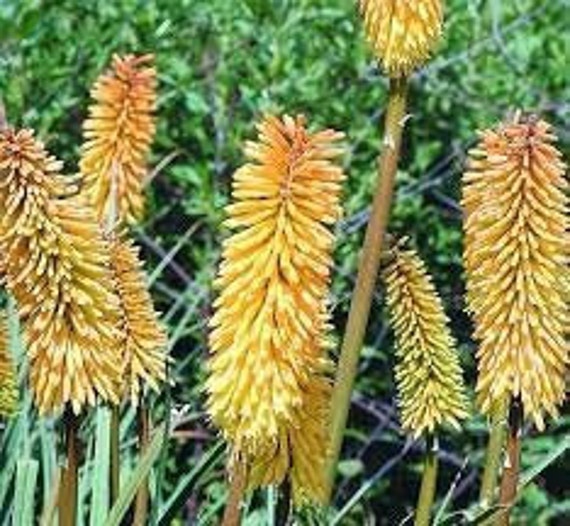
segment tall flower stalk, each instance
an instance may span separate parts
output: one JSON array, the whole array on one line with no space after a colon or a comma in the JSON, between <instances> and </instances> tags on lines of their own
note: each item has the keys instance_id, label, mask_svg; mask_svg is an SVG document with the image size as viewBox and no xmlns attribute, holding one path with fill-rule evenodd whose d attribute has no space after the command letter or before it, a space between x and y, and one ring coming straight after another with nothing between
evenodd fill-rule
<instances>
[{"instance_id":1,"label":"tall flower stalk","mask_svg":"<svg viewBox=\"0 0 570 526\"><path fill-rule=\"evenodd\" d=\"M427 434L425 442L426 449L421 486L417 504L414 522L415 526L429 526L431 523L432 510L437 488L437 478L439 466L437 437L432 434Z\"/></svg>"},{"instance_id":2,"label":"tall flower stalk","mask_svg":"<svg viewBox=\"0 0 570 526\"><path fill-rule=\"evenodd\" d=\"M246 143L247 163L234 174L232 194L233 202L226 209L229 217L224 224L235 232L224 242L221 266L215 284L220 293L214 304L215 313L211 321L209 373L207 384L209 414L231 444L230 476L234 483L250 489L262 485L279 484L289 477L295 501L322 501L324 466L328 434L330 384L327 376L331 368L327 356L328 311L326 303L329 285L334 237L330 228L340 216L339 195L344 174L334 161L343 151L337 144L342 134L329 130L313 133L307 130L304 117L266 117L258 127L258 141ZM235 518L235 512L228 511L227 516ZM230 499L234 507L240 500ZM242 484L244 471L247 481Z\"/></svg>"},{"instance_id":3,"label":"tall flower stalk","mask_svg":"<svg viewBox=\"0 0 570 526\"><path fill-rule=\"evenodd\" d=\"M398 390L398 399L403 429L415 437L424 435L426 439L426 454L423 478L416 514L415 525L428 526L436 487L437 475L437 430L444 424L448 424L459 430L461 421L468 416L468 406L461 368L456 350L456 343L448 327L449 323L442 304L424 264L415 251L405 248L403 239L386 253L387 264L382 274L386 285L386 295L391 325L394 329L398 362L396 368L396 379Z\"/></svg>"},{"instance_id":4,"label":"tall flower stalk","mask_svg":"<svg viewBox=\"0 0 570 526\"><path fill-rule=\"evenodd\" d=\"M501 466L503 448L505 441L507 425L507 400L503 400L502 402L495 405L489 418L490 433L485 458L485 462L481 482L479 500L482 508L486 508L492 503L496 496L497 482Z\"/></svg>"},{"instance_id":5,"label":"tall flower stalk","mask_svg":"<svg viewBox=\"0 0 570 526\"><path fill-rule=\"evenodd\" d=\"M371 304L378 273L384 240L390 212L406 114L406 104L409 75L426 61L441 36L443 17L441 0L419 0L415 2L403 2L396 0L361 0L360 5L367 37L379 62L390 77L390 86L387 110L385 116L382 152L378 165L378 183L366 232L356 281L341 350L338 368L333 391L332 412L331 448L328 461L326 487L327 501L331 498L353 387L357 372L358 361L368 322Z\"/></svg>"},{"instance_id":6,"label":"tall flower stalk","mask_svg":"<svg viewBox=\"0 0 570 526\"><path fill-rule=\"evenodd\" d=\"M61 478L60 482L58 504L59 526L75 526L77 522L78 482L78 473L80 461L79 457L81 449L79 434L80 419L73 411L67 408L64 413L63 417L64 433L64 445L66 458L66 462L61 471Z\"/></svg>"},{"instance_id":7,"label":"tall flower stalk","mask_svg":"<svg viewBox=\"0 0 570 526\"><path fill-rule=\"evenodd\" d=\"M479 144L470 153L470 159L463 180L463 198L465 241L464 261L467 274L467 297L469 309L475 323L475 336L479 343L477 393L479 404L483 412L490 415L502 404L509 406L508 461L501 483L501 502L510 509L516 496L522 417L529 418L540 429L544 428L546 415L556 417L565 395L564 372L569 359L569 346L565 334L569 319L568 305L565 297L568 259L568 184L565 178L565 167L555 146L556 138L549 124L533 116L525 117L517 114L513 120L482 133ZM502 522L508 524L509 511L502 515Z\"/></svg>"},{"instance_id":8,"label":"tall flower stalk","mask_svg":"<svg viewBox=\"0 0 570 526\"><path fill-rule=\"evenodd\" d=\"M110 69L98 78L91 92L94 102L89 109L89 117L84 124L84 141L80 166L84 184L84 191L94 208L111 244L111 264L121 303L123 337L121 347L125 368L123 395L130 398L140 417L139 442L141 452L148 446L150 417L143 401L143 384L156 389L166 375L166 363L165 359L166 335L153 308L138 252L126 238L123 225L137 222L141 217L144 207L144 194L143 189L147 174L147 160L155 131L156 72L153 66L153 56L115 55ZM112 502L117 498L120 466L119 449L119 404L112 407L111 430L111 488ZM141 485L137 500L136 519L144 522L148 505L148 491L146 482Z\"/></svg>"}]
</instances>

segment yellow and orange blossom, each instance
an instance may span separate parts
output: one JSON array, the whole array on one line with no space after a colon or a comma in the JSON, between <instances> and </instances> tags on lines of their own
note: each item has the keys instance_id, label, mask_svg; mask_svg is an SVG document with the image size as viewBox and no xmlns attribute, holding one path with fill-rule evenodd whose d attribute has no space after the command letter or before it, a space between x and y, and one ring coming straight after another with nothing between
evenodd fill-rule
<instances>
[{"instance_id":1,"label":"yellow and orange blossom","mask_svg":"<svg viewBox=\"0 0 570 526\"><path fill-rule=\"evenodd\" d=\"M144 206L143 188L147 170L147 158L155 132L156 78L152 55L137 56L129 55L123 57L115 55L111 70L100 76L90 93L95 102L89 107L89 117L84 124L84 141L80 163L80 170L84 179L85 189L100 221L104 222L109 215L131 223L140 219Z\"/></svg>"},{"instance_id":2,"label":"yellow and orange blossom","mask_svg":"<svg viewBox=\"0 0 570 526\"><path fill-rule=\"evenodd\" d=\"M449 329L449 322L440 299L423 262L415 251L405 248L405 238L387 252L388 262L383 272L391 324L394 329L398 361L396 368L396 377L400 410L403 429L417 437L424 433L434 433L441 424L449 424L458 429L460 421L468 417L468 406L463 378L455 341Z\"/></svg>"},{"instance_id":3,"label":"yellow and orange blossom","mask_svg":"<svg viewBox=\"0 0 570 526\"><path fill-rule=\"evenodd\" d=\"M532 418L539 428L543 427L545 413L557 415L557 407L565 399L564 374L569 358L569 346L566 333L569 321L565 284L568 278L568 186L560 153L555 146L556 138L549 124L534 117L524 118L517 116L514 120L482 133L479 144L470 152L467 170L463 178L463 196L465 243L464 259L467 275L468 305L475 322L475 337L478 341L479 376L477 383L478 398L483 411L489 413L499 401L520 397L526 415Z\"/></svg>"},{"instance_id":4,"label":"yellow and orange blossom","mask_svg":"<svg viewBox=\"0 0 570 526\"><path fill-rule=\"evenodd\" d=\"M248 459L249 463L248 485L249 489L272 484L280 484L289 475L294 503L299 506L307 502L325 504L326 495L324 474L328 452L329 437L330 406L332 386L328 374L332 369L332 365L325 359L315 372L312 381L308 384L301 403L294 416L294 424L283 428L277 440L268 443ZM327 348L327 342L321 342Z\"/></svg>"},{"instance_id":5,"label":"yellow and orange blossom","mask_svg":"<svg viewBox=\"0 0 570 526\"><path fill-rule=\"evenodd\" d=\"M132 242L117 236L111 243L111 258L114 277L121 304L122 322L122 339L123 359L125 370L123 383L126 396L130 397L133 405L137 405L142 394L143 385L148 385L155 390L159 390L159 383L166 379L166 351L167 340L165 332L154 309L139 255L139 250Z\"/></svg>"},{"instance_id":6,"label":"yellow and orange blossom","mask_svg":"<svg viewBox=\"0 0 570 526\"><path fill-rule=\"evenodd\" d=\"M6 316L3 310L0 314L0 417L12 417L17 410L18 398L18 394L16 373L13 361L10 354L9 343L9 337Z\"/></svg>"},{"instance_id":7,"label":"yellow and orange blossom","mask_svg":"<svg viewBox=\"0 0 570 526\"><path fill-rule=\"evenodd\" d=\"M360 9L364 19L365 28L367 37L373 47L376 56L390 77L402 77L407 76L427 61L441 37L443 21L443 9L442 0L360 0Z\"/></svg>"},{"instance_id":8,"label":"yellow and orange blossom","mask_svg":"<svg viewBox=\"0 0 570 526\"><path fill-rule=\"evenodd\" d=\"M246 145L245 152L250 161L234 174L232 197L235 202L227 207L228 218L224 224L236 232L225 241L219 274L215 284L221 292L214 305L215 313L211 321L209 376L207 383L209 413L232 445L235 457L250 463L264 459L251 478L252 484L274 482L290 470L303 469L291 450L295 432L303 433L303 414L316 403L312 395L315 383L324 381L323 364L326 359L326 333L328 329L326 302L330 278L331 256L334 238L330 228L340 216L339 196L344 175L340 167L332 161L343 152L337 144L342 134L329 130L313 133L307 131L303 117L291 118L266 117L258 127L259 139ZM319 425L328 425L324 419L318 418ZM298 454L306 447L299 445Z\"/></svg>"},{"instance_id":9,"label":"yellow and orange blossom","mask_svg":"<svg viewBox=\"0 0 570 526\"><path fill-rule=\"evenodd\" d=\"M106 400L117 401L121 366L116 355L119 322L118 299L114 291L107 248L92 210L81 197L68 195L73 190L60 174L61 163L48 153L30 130L9 130L0 133L0 242L7 288L16 300L23 327L30 365L30 383L38 410L41 414L61 410L65 404L70 403L77 414L85 404L94 404L97 395Z\"/></svg>"}]
</instances>

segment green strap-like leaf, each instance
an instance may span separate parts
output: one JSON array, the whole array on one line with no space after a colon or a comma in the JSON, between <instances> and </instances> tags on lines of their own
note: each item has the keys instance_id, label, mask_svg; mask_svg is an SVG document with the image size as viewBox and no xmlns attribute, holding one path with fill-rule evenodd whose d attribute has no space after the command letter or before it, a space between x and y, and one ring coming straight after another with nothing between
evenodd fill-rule
<instances>
[{"instance_id":1,"label":"green strap-like leaf","mask_svg":"<svg viewBox=\"0 0 570 526\"><path fill-rule=\"evenodd\" d=\"M98 526L103 524L108 512L109 500L110 455L110 435L109 428L111 417L111 410L107 407L98 407L96 415L96 435L93 467L91 479L92 487L92 501L90 519L90 526Z\"/></svg>"},{"instance_id":2,"label":"green strap-like leaf","mask_svg":"<svg viewBox=\"0 0 570 526\"><path fill-rule=\"evenodd\" d=\"M29 459L23 460L17 462L13 515L13 524L20 526L33 526L34 522L34 496L39 468L39 464L36 460Z\"/></svg>"},{"instance_id":3,"label":"green strap-like leaf","mask_svg":"<svg viewBox=\"0 0 570 526\"><path fill-rule=\"evenodd\" d=\"M520 492L548 467L555 462L570 449L570 434L563 438L559 445L546 455L538 462L522 474L520 480L518 492Z\"/></svg>"},{"instance_id":4,"label":"green strap-like leaf","mask_svg":"<svg viewBox=\"0 0 570 526\"><path fill-rule=\"evenodd\" d=\"M136 494L139 487L148 477L154 463L160 454L163 443L167 438L166 426L162 430L156 431L150 445L121 489L119 496L110 513L105 523L105 526L120 526L121 521L128 510Z\"/></svg>"},{"instance_id":5,"label":"green strap-like leaf","mask_svg":"<svg viewBox=\"0 0 570 526\"><path fill-rule=\"evenodd\" d=\"M161 511L158 521L158 526L168 526L175 517L176 513L182 508L199 481L215 466L221 457L225 448L224 442L218 442L201 458L199 463L181 480L170 498Z\"/></svg>"}]
</instances>

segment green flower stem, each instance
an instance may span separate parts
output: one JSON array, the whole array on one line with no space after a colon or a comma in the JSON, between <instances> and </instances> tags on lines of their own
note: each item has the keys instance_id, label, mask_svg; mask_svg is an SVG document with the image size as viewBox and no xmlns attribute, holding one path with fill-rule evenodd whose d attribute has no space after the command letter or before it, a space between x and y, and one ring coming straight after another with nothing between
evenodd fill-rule
<instances>
[{"instance_id":1,"label":"green flower stem","mask_svg":"<svg viewBox=\"0 0 570 526\"><path fill-rule=\"evenodd\" d=\"M500 490L499 503L503 509L499 514L497 521L497 526L509 526L510 522L510 516L512 508L516 499L520 468L521 446L521 438L523 418L522 405L520 399L516 398L510 402L509 417L509 429L507 437L506 457L502 477Z\"/></svg>"},{"instance_id":2,"label":"green flower stem","mask_svg":"<svg viewBox=\"0 0 570 526\"><path fill-rule=\"evenodd\" d=\"M385 119L385 128L382 153L378 167L378 184L366 233L355 287L341 350L336 378L332 397L331 432L331 442L325 484L327 500L330 501L350 405L351 396L357 371L358 361L364 338L379 268L385 234L388 222L401 146L405 117L408 82L406 78L391 80L389 98Z\"/></svg>"},{"instance_id":3,"label":"green flower stem","mask_svg":"<svg viewBox=\"0 0 570 526\"><path fill-rule=\"evenodd\" d=\"M110 431L110 506L112 507L118 497L120 488L120 409L119 405L113 405L111 408Z\"/></svg>"},{"instance_id":4,"label":"green flower stem","mask_svg":"<svg viewBox=\"0 0 570 526\"><path fill-rule=\"evenodd\" d=\"M502 456L506 433L506 400L502 400L495 408L491 417L491 429L487 448L486 457L480 492L480 505L482 509L488 508L495 502L497 491L498 477L501 464Z\"/></svg>"},{"instance_id":5,"label":"green flower stem","mask_svg":"<svg viewBox=\"0 0 570 526\"><path fill-rule=\"evenodd\" d=\"M62 470L61 481L59 491L59 503L58 507L59 515L59 526L76 526L77 506L78 472L80 449L80 442L78 437L79 423L79 417L73 413L72 407L67 407L63 415L65 431L66 464Z\"/></svg>"},{"instance_id":6,"label":"green flower stem","mask_svg":"<svg viewBox=\"0 0 570 526\"><path fill-rule=\"evenodd\" d=\"M151 425L149 412L144 399L141 399L138 408L137 407L139 455L144 456L150 443ZM148 480L146 477L141 483L136 497L135 512L133 524L137 525L139 524L143 525L147 523L147 519L149 506L149 495Z\"/></svg>"},{"instance_id":7,"label":"green flower stem","mask_svg":"<svg viewBox=\"0 0 570 526\"><path fill-rule=\"evenodd\" d=\"M426 452L421 487L416 511L415 522L415 526L429 526L430 522L431 512L436 491L438 466L437 445L436 438L430 433L426 438Z\"/></svg>"},{"instance_id":8,"label":"green flower stem","mask_svg":"<svg viewBox=\"0 0 570 526\"><path fill-rule=\"evenodd\" d=\"M245 464L244 464L237 459L233 464L230 476L230 484L228 500L225 509L221 526L239 526L241 523L241 508L246 486L247 473Z\"/></svg>"},{"instance_id":9,"label":"green flower stem","mask_svg":"<svg viewBox=\"0 0 570 526\"><path fill-rule=\"evenodd\" d=\"M109 429L110 443L110 505L111 509L118 497L120 489L120 403L111 406L110 431ZM107 240L114 238L117 219L118 200L117 193L117 165L113 164L111 168L111 195L110 199L111 203L104 223L102 226Z\"/></svg>"}]
</instances>

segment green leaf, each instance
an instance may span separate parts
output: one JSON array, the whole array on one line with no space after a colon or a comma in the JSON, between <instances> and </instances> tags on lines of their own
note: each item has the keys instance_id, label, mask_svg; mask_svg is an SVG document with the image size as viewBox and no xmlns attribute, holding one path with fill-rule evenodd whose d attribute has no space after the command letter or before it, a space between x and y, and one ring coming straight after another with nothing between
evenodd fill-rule
<instances>
[{"instance_id":1,"label":"green leaf","mask_svg":"<svg viewBox=\"0 0 570 526\"><path fill-rule=\"evenodd\" d=\"M539 475L553 463L563 456L570 447L570 435L566 435L560 444L533 466L524 472L521 476L519 487L519 493Z\"/></svg>"},{"instance_id":2,"label":"green leaf","mask_svg":"<svg viewBox=\"0 0 570 526\"><path fill-rule=\"evenodd\" d=\"M156 431L154 436L148 448L128 478L120 492L119 496L110 513L105 523L105 526L120 526L122 519L127 512L136 494L139 487L148 477L154 463L160 454L163 443L167 438L168 432L166 427L161 431Z\"/></svg>"},{"instance_id":3,"label":"green leaf","mask_svg":"<svg viewBox=\"0 0 570 526\"><path fill-rule=\"evenodd\" d=\"M109 500L110 456L110 432L111 410L106 407L99 407L96 414L95 449L92 474L92 500L90 520L90 526L98 526L103 523L108 512Z\"/></svg>"},{"instance_id":4,"label":"green leaf","mask_svg":"<svg viewBox=\"0 0 570 526\"><path fill-rule=\"evenodd\" d=\"M39 463L35 460L28 459L17 462L16 477L13 514L13 524L20 526L34 525L34 497L38 472L39 468Z\"/></svg>"},{"instance_id":5,"label":"green leaf","mask_svg":"<svg viewBox=\"0 0 570 526\"><path fill-rule=\"evenodd\" d=\"M158 526L165 526L170 525L178 511L183 507L189 496L202 478L215 466L222 456L225 446L223 442L218 442L202 457L197 465L181 480L171 496L160 513L158 521Z\"/></svg>"},{"instance_id":6,"label":"green leaf","mask_svg":"<svg viewBox=\"0 0 570 526\"><path fill-rule=\"evenodd\" d=\"M54 431L52 423L47 419L38 420L41 457L41 465L43 492L43 497L44 503L49 502L55 487L55 478L57 470L57 460L56 456L57 446L56 434Z\"/></svg>"}]
</instances>

